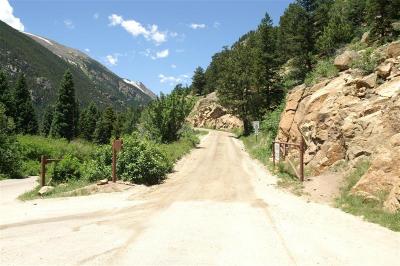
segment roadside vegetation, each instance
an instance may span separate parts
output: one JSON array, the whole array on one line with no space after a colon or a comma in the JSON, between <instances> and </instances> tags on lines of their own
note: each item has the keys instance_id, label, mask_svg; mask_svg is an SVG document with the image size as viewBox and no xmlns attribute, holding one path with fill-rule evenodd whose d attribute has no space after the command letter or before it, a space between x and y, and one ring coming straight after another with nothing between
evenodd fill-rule
<instances>
[{"instance_id":1,"label":"roadside vegetation","mask_svg":"<svg viewBox=\"0 0 400 266\"><path fill-rule=\"evenodd\" d=\"M364 198L351 194L351 190L354 186L367 171L369 167L369 161L364 161L357 164L354 170L345 177L345 181L341 190L340 196L336 200L336 206L344 211L358 216L362 216L366 220L371 222L376 223L389 228L394 231L400 231L400 212L395 213L393 214L383 211L383 202L385 197L384 193L376 200L367 200Z\"/></svg>"},{"instance_id":2,"label":"roadside vegetation","mask_svg":"<svg viewBox=\"0 0 400 266\"><path fill-rule=\"evenodd\" d=\"M111 141L123 137L124 145L122 150L118 155L117 174L119 178L130 183L152 185L160 183L172 169L176 161L198 144L200 133L185 125L185 120L194 105L195 97L191 96L189 88L179 85L168 95L162 95L145 107L138 109L129 109L122 113L117 113L110 106L100 111L94 102L80 111L75 95L73 77L67 70L60 83L57 102L47 108L40 122L36 120L31 98L22 74L13 86L4 74L0 73L1 96L0 109L0 154L1 158L0 171L1 178L21 178L32 175L38 175L41 156L61 160L47 165L46 184L55 188L43 196L53 196L72 195L69 192L111 176ZM22 195L20 199L30 199L38 197L39 187ZM18 108L13 104L18 102Z\"/></svg>"}]
</instances>

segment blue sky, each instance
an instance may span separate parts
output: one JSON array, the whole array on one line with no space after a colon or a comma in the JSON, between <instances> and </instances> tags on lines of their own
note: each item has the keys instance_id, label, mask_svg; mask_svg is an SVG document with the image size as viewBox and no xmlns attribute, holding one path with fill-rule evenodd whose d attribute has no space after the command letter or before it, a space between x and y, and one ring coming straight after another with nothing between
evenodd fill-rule
<instances>
[{"instance_id":1,"label":"blue sky","mask_svg":"<svg viewBox=\"0 0 400 266\"><path fill-rule=\"evenodd\" d=\"M17 28L51 39L67 46L79 49L108 67L112 71L124 78L141 81L157 94L161 92L168 93L176 83L190 84L194 69L198 66L207 67L213 54L221 50L224 45L230 45L242 35L250 30L255 29L266 12L270 14L275 24L279 22L279 18L291 0L239 1L155 1L102 0L68 1L0 0L0 18ZM10 11L3 7L8 4L14 9Z\"/></svg>"}]
</instances>

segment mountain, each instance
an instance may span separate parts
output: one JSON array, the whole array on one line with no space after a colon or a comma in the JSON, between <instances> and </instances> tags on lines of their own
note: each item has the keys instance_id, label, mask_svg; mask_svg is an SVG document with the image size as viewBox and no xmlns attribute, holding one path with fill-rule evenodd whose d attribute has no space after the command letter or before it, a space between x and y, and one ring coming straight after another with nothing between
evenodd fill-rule
<instances>
[{"instance_id":1,"label":"mountain","mask_svg":"<svg viewBox=\"0 0 400 266\"><path fill-rule=\"evenodd\" d=\"M148 89L145 85L140 82L131 81L118 76L101 64L78 50L70 48L48 39L28 33L23 33L16 30L1 21L0 22L0 68L8 74L13 81L20 72L26 75L28 84L31 91L34 104L36 110L40 114L47 105L55 102L57 95L58 85L65 71L69 68L74 78L77 98L81 106L86 106L91 100L101 107L110 105L119 110L129 106L145 105L155 97L155 94Z\"/></svg>"}]
</instances>

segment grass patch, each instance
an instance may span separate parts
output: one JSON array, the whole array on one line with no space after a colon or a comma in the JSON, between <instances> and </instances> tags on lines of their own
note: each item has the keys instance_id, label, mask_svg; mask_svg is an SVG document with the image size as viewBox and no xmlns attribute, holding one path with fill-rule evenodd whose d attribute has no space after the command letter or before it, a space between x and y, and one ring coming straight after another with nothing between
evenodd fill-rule
<instances>
[{"instance_id":1,"label":"grass patch","mask_svg":"<svg viewBox=\"0 0 400 266\"><path fill-rule=\"evenodd\" d=\"M364 50L360 55L360 57L352 62L351 67L354 68L361 70L364 75L368 74L373 73L378 64L379 60L379 55L375 54L375 47L369 47Z\"/></svg>"},{"instance_id":2,"label":"grass patch","mask_svg":"<svg viewBox=\"0 0 400 266\"><path fill-rule=\"evenodd\" d=\"M394 231L400 231L400 212L393 214L383 211L383 200L386 196L386 193L381 193L378 198L379 198L379 202L373 201L367 201L361 197L350 194L352 187L359 181L361 177L365 174L369 167L369 162L364 161L358 164L355 170L348 175L345 179L345 183L341 190L341 194L336 200L336 206L346 212L354 215L361 216L366 220L370 222L376 223L386 227Z\"/></svg>"},{"instance_id":3,"label":"grass patch","mask_svg":"<svg viewBox=\"0 0 400 266\"><path fill-rule=\"evenodd\" d=\"M179 140L171 143L166 144L162 144L161 143L160 148L169 160L173 163L180 159L191 150L198 144L199 144L199 136L208 134L208 131L204 130L198 130L198 129L193 131L193 135L191 134L187 136L185 136Z\"/></svg>"},{"instance_id":4,"label":"grass patch","mask_svg":"<svg viewBox=\"0 0 400 266\"><path fill-rule=\"evenodd\" d=\"M45 155L49 158L60 158L66 154L70 154L76 157L81 160L84 160L90 158L96 148L95 144L83 140L77 139L69 142L65 139L56 139L35 135L18 135L17 140L21 147L21 154L24 160L28 160L39 161L41 156Z\"/></svg>"},{"instance_id":5,"label":"grass patch","mask_svg":"<svg viewBox=\"0 0 400 266\"><path fill-rule=\"evenodd\" d=\"M257 138L257 141L254 134L249 136L244 136L240 137L244 144L247 152L249 153L251 157L258 160L262 163L267 166L270 171L278 177L278 186L289 190L294 194L299 196L303 194L303 184L301 183L291 167L287 164L283 162L278 163L274 169L273 163L269 160L272 155L272 143L273 139L270 134L261 132Z\"/></svg>"},{"instance_id":6,"label":"grass patch","mask_svg":"<svg viewBox=\"0 0 400 266\"><path fill-rule=\"evenodd\" d=\"M311 86L317 83L323 78L332 78L337 76L339 72L337 68L334 66L333 62L333 58L328 59L319 61L313 70L309 73L307 75L304 82L307 86Z\"/></svg>"},{"instance_id":7,"label":"grass patch","mask_svg":"<svg viewBox=\"0 0 400 266\"><path fill-rule=\"evenodd\" d=\"M85 193L84 189L80 191L77 195L67 195L66 192L68 192L90 185L90 181L83 179L79 179L77 180L71 180L67 183L63 183L56 186L55 186L54 190L47 194L43 196L38 195L38 191L40 190L40 186L39 185L32 190L27 192L26 192L18 197L18 199L23 201L36 199L41 198L53 198L57 197L76 196L88 195L90 193Z\"/></svg>"}]
</instances>

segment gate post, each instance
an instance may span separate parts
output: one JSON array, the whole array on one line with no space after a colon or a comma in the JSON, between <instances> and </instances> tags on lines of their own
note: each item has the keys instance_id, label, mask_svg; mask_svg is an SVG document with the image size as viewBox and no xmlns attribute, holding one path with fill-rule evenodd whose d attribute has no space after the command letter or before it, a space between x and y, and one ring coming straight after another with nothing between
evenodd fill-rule
<instances>
[{"instance_id":1,"label":"gate post","mask_svg":"<svg viewBox=\"0 0 400 266\"><path fill-rule=\"evenodd\" d=\"M276 161L275 154L275 142L272 142L272 148L273 162L274 168L275 166L275 159Z\"/></svg>"},{"instance_id":2,"label":"gate post","mask_svg":"<svg viewBox=\"0 0 400 266\"><path fill-rule=\"evenodd\" d=\"M304 182L304 141L303 136L301 136L300 145L300 181L303 182Z\"/></svg>"},{"instance_id":3,"label":"gate post","mask_svg":"<svg viewBox=\"0 0 400 266\"><path fill-rule=\"evenodd\" d=\"M41 187L45 186L45 180L46 164L46 160L47 160L45 155L42 155L41 158L41 166L40 181L40 185Z\"/></svg>"}]
</instances>

